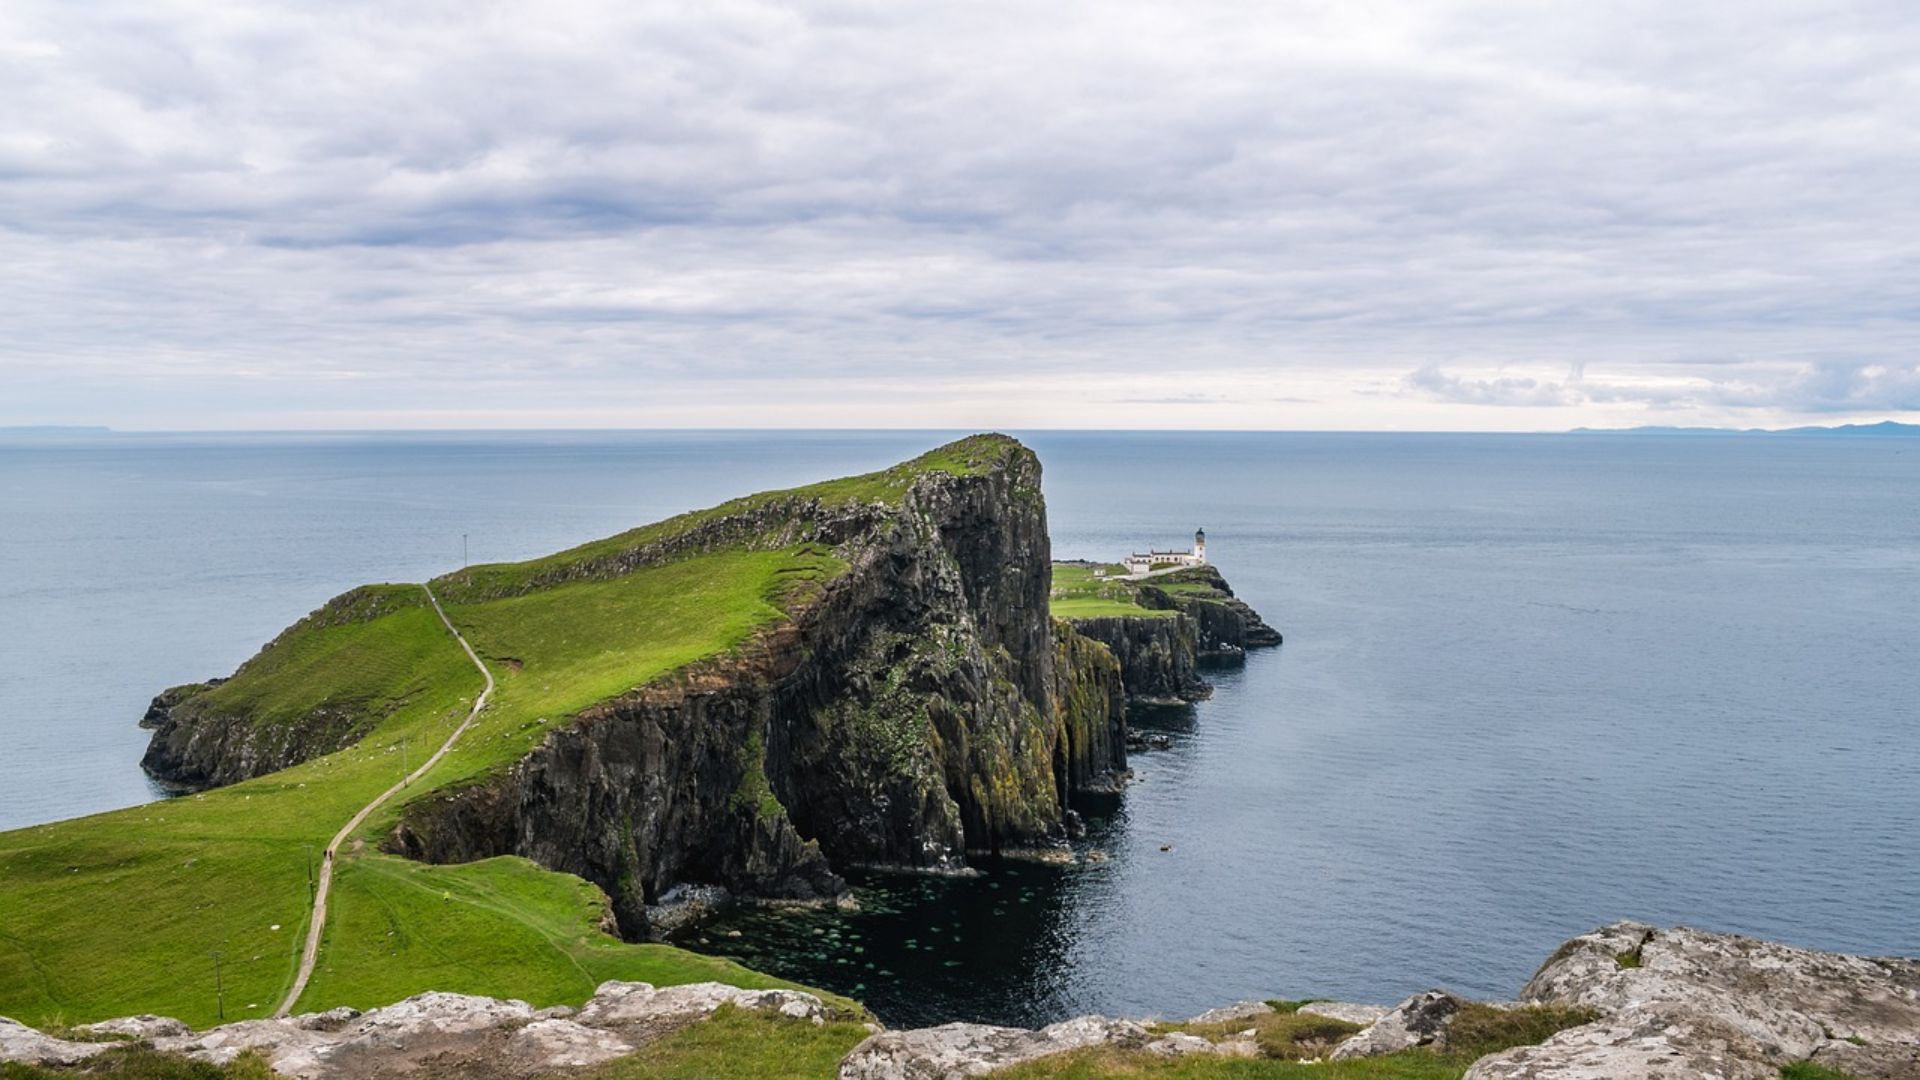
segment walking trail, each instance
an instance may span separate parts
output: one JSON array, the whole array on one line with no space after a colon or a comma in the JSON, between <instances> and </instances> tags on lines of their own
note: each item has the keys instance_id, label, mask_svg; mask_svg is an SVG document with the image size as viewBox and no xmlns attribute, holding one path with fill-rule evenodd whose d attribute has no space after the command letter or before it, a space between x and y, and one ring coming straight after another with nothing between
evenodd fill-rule
<instances>
[{"instance_id":1,"label":"walking trail","mask_svg":"<svg viewBox=\"0 0 1920 1080\"><path fill-rule=\"evenodd\" d=\"M327 846L320 870L308 931L298 972L291 988L274 1013L276 1017L288 1016L305 989L315 965L325 926L328 899L338 850L371 814L395 795L430 771L452 748L478 717L495 689L494 679L484 663L448 617L429 587L423 583L422 588L439 618L484 677L485 686L465 719L430 758L363 807L336 833Z\"/></svg>"}]
</instances>

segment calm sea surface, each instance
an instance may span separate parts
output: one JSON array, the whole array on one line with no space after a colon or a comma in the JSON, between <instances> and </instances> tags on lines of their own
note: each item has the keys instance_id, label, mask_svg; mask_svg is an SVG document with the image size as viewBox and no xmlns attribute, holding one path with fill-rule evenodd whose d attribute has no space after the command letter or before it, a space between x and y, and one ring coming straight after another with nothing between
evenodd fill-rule
<instances>
[{"instance_id":1,"label":"calm sea surface","mask_svg":"<svg viewBox=\"0 0 1920 1080\"><path fill-rule=\"evenodd\" d=\"M883 875L862 880L860 914L743 916L705 931L708 949L865 998L887 1020L1049 1020L1084 1011L1183 1014L1240 997L1313 995L1387 1001L1430 985L1506 997L1563 937L1618 917L1709 926L1849 951L1920 954L1920 445L1896 439L1039 433L1057 557L1111 558L1143 543L1176 544L1204 525L1215 562L1288 641L1222 673L1212 701L1135 718L1173 734L1173 749L1135 755L1142 782L1090 812L1104 861L1066 868L1005 864L969 881ZM464 533L474 562L528 557L745 492L881 467L943 440L939 434L897 433L623 433L367 436L139 436L0 444L0 830L152 799L137 764L145 739L134 723L158 688L229 671L283 626L336 593L367 580L417 580L459 565Z\"/></svg>"}]
</instances>

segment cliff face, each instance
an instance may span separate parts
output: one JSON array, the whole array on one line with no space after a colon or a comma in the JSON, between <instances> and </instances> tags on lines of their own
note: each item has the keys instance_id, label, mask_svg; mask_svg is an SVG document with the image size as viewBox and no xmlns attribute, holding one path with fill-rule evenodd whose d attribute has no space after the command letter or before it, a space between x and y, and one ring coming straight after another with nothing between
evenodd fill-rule
<instances>
[{"instance_id":1,"label":"cliff face","mask_svg":"<svg viewBox=\"0 0 1920 1080\"><path fill-rule=\"evenodd\" d=\"M1074 631L1106 646L1117 660L1126 697L1130 700L1153 703L1169 703L1201 700L1211 695L1211 687L1197 671L1200 652L1195 621L1183 615L1144 615L1136 616L1107 616L1071 620Z\"/></svg>"},{"instance_id":2,"label":"cliff face","mask_svg":"<svg viewBox=\"0 0 1920 1080\"><path fill-rule=\"evenodd\" d=\"M389 848L428 861L458 861L511 852L584 877L607 889L629 937L647 932L646 907L679 882L714 884L757 895L809 898L839 891L832 867L863 863L958 869L969 851L997 851L1057 843L1071 791L1105 783L1124 763L1120 668L1106 649L1054 625L1048 614L1049 549L1038 462L1028 450L1005 439L1001 461L976 475L923 474L897 503L783 514L849 565L790 621L765 632L737 656L711 662L589 709L504 773L480 784L413 803L389 841ZM717 534L754 534L722 518L703 527ZM609 558L636 566L659 554L640 550Z\"/></svg>"},{"instance_id":3,"label":"cliff face","mask_svg":"<svg viewBox=\"0 0 1920 1080\"><path fill-rule=\"evenodd\" d=\"M142 768L163 786L180 791L195 791L229 784L282 769L338 749L354 741L371 725L365 716L346 709L315 709L307 715L307 722L298 726L261 726L249 715L202 708L194 697L209 684L190 684L165 691L154 699L140 725L155 730L141 761Z\"/></svg>"},{"instance_id":4,"label":"cliff face","mask_svg":"<svg viewBox=\"0 0 1920 1080\"><path fill-rule=\"evenodd\" d=\"M1154 614L1108 615L1070 620L1074 631L1106 645L1117 659L1127 697L1138 702L1167 703L1205 699L1213 690L1199 672L1202 660L1241 658L1247 649L1280 645L1283 638L1248 605L1236 597L1222 575L1210 565L1136 582L1129 586L1136 604Z\"/></svg>"}]
</instances>

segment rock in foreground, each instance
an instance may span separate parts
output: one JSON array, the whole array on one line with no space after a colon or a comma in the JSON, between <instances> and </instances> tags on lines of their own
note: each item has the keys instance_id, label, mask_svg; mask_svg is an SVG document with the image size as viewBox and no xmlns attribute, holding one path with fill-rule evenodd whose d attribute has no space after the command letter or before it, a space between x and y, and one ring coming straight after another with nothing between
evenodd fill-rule
<instances>
[{"instance_id":1,"label":"rock in foreground","mask_svg":"<svg viewBox=\"0 0 1920 1080\"><path fill-rule=\"evenodd\" d=\"M1440 1052L1451 1063L1491 1046L1513 1047L1482 1056L1465 1071L1466 1080L1772 1080L1785 1065L1805 1060L1863 1080L1920 1080L1920 961L1837 955L1722 934L1620 922L1562 945L1513 1003L1474 1003L1435 990L1413 995L1392 1009L1336 1002L1303 1005L1299 1015L1367 1026L1334 1045L1323 1031L1301 1032L1294 1015L1259 1002L1239 1002L1171 1026L1089 1015L1036 1030L961 1023L915 1030L875 1031L841 1060L836 1080L947 1080L983 1076L1040 1058L1098 1048L1131 1069L1169 1058L1201 1058L1190 1075L1209 1076L1233 1057L1411 1057ZM643 983L607 982L582 1008L534 1010L527 1003L431 992L364 1015L346 1009L285 1019L243 1021L193 1035L164 1017L137 1017L80 1030L146 1039L155 1049L221 1065L250 1050L266 1058L277 1073L306 1080L441 1075L530 1080L623 1058L661 1036L707 1018L724 1005L770 1013L798 1025L827 1023L831 1010L813 994L702 983L658 989ZM0 1018L0 1060L73 1067L109 1050L114 1043L59 1039ZM1268 1041L1291 1024L1291 1047ZM1535 1045L1512 1045L1571 1023Z\"/></svg>"},{"instance_id":2,"label":"rock in foreground","mask_svg":"<svg viewBox=\"0 0 1920 1080\"><path fill-rule=\"evenodd\" d=\"M1476 1062L1467 1080L1611 1077L1774 1077L1785 1063L1808 1060L1863 1077L1920 1078L1920 961L1824 953L1750 938L1682 928L1668 930L1623 921L1565 943L1524 988L1526 1002L1590 1007L1602 1015L1594 1023L1560 1033L1539 1046L1511 1050Z\"/></svg>"}]
</instances>

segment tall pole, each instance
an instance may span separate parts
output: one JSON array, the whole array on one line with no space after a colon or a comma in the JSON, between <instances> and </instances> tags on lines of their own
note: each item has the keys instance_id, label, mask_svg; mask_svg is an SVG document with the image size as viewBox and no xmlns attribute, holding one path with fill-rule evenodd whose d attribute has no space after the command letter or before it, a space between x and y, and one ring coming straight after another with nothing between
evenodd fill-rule
<instances>
[{"instance_id":1,"label":"tall pole","mask_svg":"<svg viewBox=\"0 0 1920 1080\"><path fill-rule=\"evenodd\" d=\"M468 534L463 533L462 537L463 553L462 564L464 569L468 564Z\"/></svg>"},{"instance_id":2,"label":"tall pole","mask_svg":"<svg viewBox=\"0 0 1920 1080\"><path fill-rule=\"evenodd\" d=\"M313 857L313 845L309 843L304 845L306 854L307 882L310 894L309 901L310 906L315 900L316 884L314 874Z\"/></svg>"},{"instance_id":3,"label":"tall pole","mask_svg":"<svg viewBox=\"0 0 1920 1080\"><path fill-rule=\"evenodd\" d=\"M221 963L224 953L219 950L214 950L210 954L214 961L216 980L217 1010L217 1018L224 1023L224 994L221 969Z\"/></svg>"}]
</instances>

